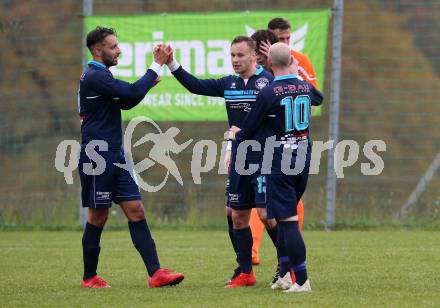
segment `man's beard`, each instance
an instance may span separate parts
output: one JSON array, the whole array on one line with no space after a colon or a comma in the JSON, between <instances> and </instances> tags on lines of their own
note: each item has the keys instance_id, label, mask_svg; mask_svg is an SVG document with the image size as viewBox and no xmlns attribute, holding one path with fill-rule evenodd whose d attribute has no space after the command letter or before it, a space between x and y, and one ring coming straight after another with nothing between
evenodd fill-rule
<instances>
[{"instance_id":1,"label":"man's beard","mask_svg":"<svg viewBox=\"0 0 440 308\"><path fill-rule=\"evenodd\" d=\"M102 59L105 66L108 67L114 66L117 65L117 58L113 58L113 59L104 55L103 55Z\"/></svg>"}]
</instances>

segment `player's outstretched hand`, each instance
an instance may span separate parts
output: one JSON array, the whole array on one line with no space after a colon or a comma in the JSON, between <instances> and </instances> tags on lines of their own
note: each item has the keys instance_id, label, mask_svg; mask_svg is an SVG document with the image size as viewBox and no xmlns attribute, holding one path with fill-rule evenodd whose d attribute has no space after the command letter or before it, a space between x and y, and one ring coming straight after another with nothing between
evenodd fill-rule
<instances>
[{"instance_id":1,"label":"player's outstretched hand","mask_svg":"<svg viewBox=\"0 0 440 308\"><path fill-rule=\"evenodd\" d=\"M154 49L153 53L154 57L154 61L160 65L163 65L169 61L169 58L172 53L172 48L168 45L162 44L158 44Z\"/></svg>"},{"instance_id":2,"label":"player's outstretched hand","mask_svg":"<svg viewBox=\"0 0 440 308\"><path fill-rule=\"evenodd\" d=\"M174 51L171 46L167 46L169 47L170 56L169 54L168 61L166 63L167 65L171 63L174 59Z\"/></svg>"}]
</instances>

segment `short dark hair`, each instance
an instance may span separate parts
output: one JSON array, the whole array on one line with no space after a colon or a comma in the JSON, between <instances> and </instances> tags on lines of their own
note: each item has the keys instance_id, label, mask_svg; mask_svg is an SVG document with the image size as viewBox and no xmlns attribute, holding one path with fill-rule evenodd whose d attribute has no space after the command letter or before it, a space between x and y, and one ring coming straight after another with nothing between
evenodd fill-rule
<instances>
[{"instance_id":1,"label":"short dark hair","mask_svg":"<svg viewBox=\"0 0 440 308\"><path fill-rule=\"evenodd\" d=\"M253 39L247 36L236 36L231 43L231 45L239 43L244 42L248 45L251 50L254 50L255 48L255 43Z\"/></svg>"},{"instance_id":2,"label":"short dark hair","mask_svg":"<svg viewBox=\"0 0 440 308\"><path fill-rule=\"evenodd\" d=\"M255 48L257 52L259 51L261 43L267 41L272 45L278 42L279 41L277 37L273 31L271 30L263 29L255 32L251 37L255 42Z\"/></svg>"},{"instance_id":3,"label":"short dark hair","mask_svg":"<svg viewBox=\"0 0 440 308\"><path fill-rule=\"evenodd\" d=\"M87 34L86 43L89 50L91 51L92 46L103 41L108 35L115 35L116 37L116 32L113 28L109 28L98 26L96 28L91 31Z\"/></svg>"},{"instance_id":4,"label":"short dark hair","mask_svg":"<svg viewBox=\"0 0 440 308\"><path fill-rule=\"evenodd\" d=\"M268 25L268 29L275 30L275 29L279 29L283 30L290 29L291 27L290 23L285 19L278 17L276 17L269 21Z\"/></svg>"}]
</instances>

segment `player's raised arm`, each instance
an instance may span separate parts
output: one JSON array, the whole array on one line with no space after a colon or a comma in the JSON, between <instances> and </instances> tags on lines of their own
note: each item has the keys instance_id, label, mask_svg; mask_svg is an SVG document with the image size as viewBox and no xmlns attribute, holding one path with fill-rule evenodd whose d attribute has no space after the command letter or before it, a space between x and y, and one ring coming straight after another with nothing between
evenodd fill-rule
<instances>
[{"instance_id":1,"label":"player's raised arm","mask_svg":"<svg viewBox=\"0 0 440 308\"><path fill-rule=\"evenodd\" d=\"M121 109L126 110L131 109L141 102L150 89L156 85L159 79L162 67L168 60L172 50L169 46L164 46L160 45L157 52L154 55L154 61L143 77L134 83L130 83L120 80L114 79L107 85L109 90L114 92L120 99L120 103Z\"/></svg>"},{"instance_id":2,"label":"player's raised arm","mask_svg":"<svg viewBox=\"0 0 440 308\"><path fill-rule=\"evenodd\" d=\"M110 72L104 71L95 71L91 80L93 89L97 91L100 94L111 97L119 101L121 108L125 110L130 109L137 105L145 96L148 92L155 84L157 78L159 77L160 65L156 63L153 63L144 76L134 83L131 83L120 80L114 78Z\"/></svg>"},{"instance_id":3,"label":"player's raised arm","mask_svg":"<svg viewBox=\"0 0 440 308\"><path fill-rule=\"evenodd\" d=\"M97 60L91 62L98 66L102 66L103 69L90 71L83 77L87 82L88 86L99 94L110 97L119 102L121 109L129 109L137 105L145 96L151 88L155 85L161 70L162 65L167 62L171 49L164 48L155 56L154 61L148 70L140 79L133 83L115 79L109 69L110 66L117 65L118 57L121 52L119 48L117 38L113 35L109 35L100 42L95 43L89 47ZM103 54L101 49L106 49L108 54L104 56L97 56Z\"/></svg>"},{"instance_id":4,"label":"player's raised arm","mask_svg":"<svg viewBox=\"0 0 440 308\"><path fill-rule=\"evenodd\" d=\"M172 53L169 63L166 64L174 76L186 89L192 93L200 95L220 97L224 97L224 78L216 79L200 79L194 76L185 70L174 58Z\"/></svg>"}]
</instances>

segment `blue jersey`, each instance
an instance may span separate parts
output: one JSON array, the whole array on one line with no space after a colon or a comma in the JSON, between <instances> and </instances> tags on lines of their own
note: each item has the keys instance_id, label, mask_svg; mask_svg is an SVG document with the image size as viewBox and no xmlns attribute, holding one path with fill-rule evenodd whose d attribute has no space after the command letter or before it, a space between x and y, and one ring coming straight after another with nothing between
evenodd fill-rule
<instances>
[{"instance_id":1,"label":"blue jersey","mask_svg":"<svg viewBox=\"0 0 440 308\"><path fill-rule=\"evenodd\" d=\"M158 76L153 70L149 69L146 74L133 84L123 81L114 78L111 72L101 63L94 61L90 61L87 68L81 76L78 97L78 105L81 122L81 141L83 146L92 140L103 140L107 142L109 151L120 150L122 145L121 110L128 110L140 103L150 89L155 85L155 81Z\"/></svg>"},{"instance_id":2,"label":"blue jersey","mask_svg":"<svg viewBox=\"0 0 440 308\"><path fill-rule=\"evenodd\" d=\"M317 90L309 83L296 77L295 75L277 76L273 82L262 90L258 96L254 107L248 115L236 137L237 142L239 143L245 140L257 140L262 146L262 150L258 152L253 152L253 161L261 162L263 159L264 147L266 138L274 136L276 140L284 144L298 140L298 137L308 138L309 130L309 124L311 112L311 105L317 106L322 104L323 97L321 93ZM274 149L274 160L280 159L284 146L279 146ZM273 161L273 164L279 166L279 162Z\"/></svg>"},{"instance_id":3,"label":"blue jersey","mask_svg":"<svg viewBox=\"0 0 440 308\"><path fill-rule=\"evenodd\" d=\"M246 116L253 107L256 101L257 94L273 80L273 76L261 67L258 67L254 75L250 77L246 83L241 77L232 75L217 79L199 79L188 73L181 66L172 73L178 81L189 91L195 94L207 96L222 97L225 99L229 126L235 125L241 127Z\"/></svg>"}]
</instances>

